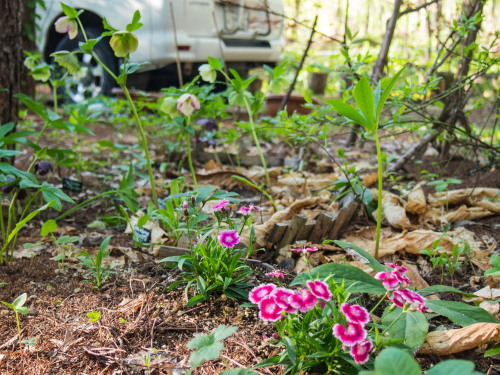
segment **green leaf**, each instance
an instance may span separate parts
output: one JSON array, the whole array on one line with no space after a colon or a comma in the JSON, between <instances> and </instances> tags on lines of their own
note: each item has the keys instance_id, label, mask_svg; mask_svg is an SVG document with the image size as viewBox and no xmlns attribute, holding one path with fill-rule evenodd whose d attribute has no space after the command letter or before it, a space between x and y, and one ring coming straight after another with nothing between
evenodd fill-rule
<instances>
[{"instance_id":1,"label":"green leaf","mask_svg":"<svg viewBox=\"0 0 500 375\"><path fill-rule=\"evenodd\" d=\"M99 252L104 252L107 248L109 243L112 236L109 236L105 238L102 242L100 246Z\"/></svg>"},{"instance_id":2,"label":"green leaf","mask_svg":"<svg viewBox=\"0 0 500 375\"><path fill-rule=\"evenodd\" d=\"M47 235L56 231L57 231L58 226L56 221L52 219L49 219L43 224L40 231L40 235L43 236L47 236Z\"/></svg>"},{"instance_id":3,"label":"green leaf","mask_svg":"<svg viewBox=\"0 0 500 375\"><path fill-rule=\"evenodd\" d=\"M458 302L438 300L427 300L425 304L431 310L438 314L445 316L453 322L462 326L467 326L475 323L484 322L499 323L496 319L483 309L479 307L473 306Z\"/></svg>"},{"instance_id":4,"label":"green leaf","mask_svg":"<svg viewBox=\"0 0 500 375\"><path fill-rule=\"evenodd\" d=\"M212 69L216 70L221 71L224 65L223 61L222 60L218 58L208 57L208 63Z\"/></svg>"},{"instance_id":5,"label":"green leaf","mask_svg":"<svg viewBox=\"0 0 500 375\"><path fill-rule=\"evenodd\" d=\"M4 149L0 150L0 158L4 158L6 157L18 155L23 153L22 152L14 150L2 150Z\"/></svg>"},{"instance_id":6,"label":"green leaf","mask_svg":"<svg viewBox=\"0 0 500 375\"><path fill-rule=\"evenodd\" d=\"M384 88L383 91L378 99L375 103L376 109L376 118L379 118L382 111L384 105L386 101L389 96L394 85L405 68L403 67L388 83ZM383 86L382 82L379 82L379 89Z\"/></svg>"},{"instance_id":7,"label":"green leaf","mask_svg":"<svg viewBox=\"0 0 500 375\"><path fill-rule=\"evenodd\" d=\"M444 285L432 285L432 286L418 290L419 293L430 294L432 294L444 292L455 293L460 294L464 296L476 297L475 295L468 293L463 292L453 287Z\"/></svg>"},{"instance_id":8,"label":"green leaf","mask_svg":"<svg viewBox=\"0 0 500 375\"><path fill-rule=\"evenodd\" d=\"M219 325L212 333L213 336L215 340L223 340L230 336L238 330L238 327L234 326L231 326L227 327L224 325Z\"/></svg>"},{"instance_id":9,"label":"green leaf","mask_svg":"<svg viewBox=\"0 0 500 375\"><path fill-rule=\"evenodd\" d=\"M449 374L458 375L468 375L479 374L474 371L475 366L473 362L468 361L464 360L446 360L448 361L441 362L434 366L426 372L426 375L451 375Z\"/></svg>"},{"instance_id":10,"label":"green leaf","mask_svg":"<svg viewBox=\"0 0 500 375\"><path fill-rule=\"evenodd\" d=\"M65 15L71 18L75 18L79 15L78 14L77 10L61 2L60 4Z\"/></svg>"},{"instance_id":11,"label":"green leaf","mask_svg":"<svg viewBox=\"0 0 500 375\"><path fill-rule=\"evenodd\" d=\"M204 346L191 354L190 357L189 363L191 367L195 367L199 366L205 362L214 359L218 358L220 351L224 349L224 346L222 342L216 342L206 346Z\"/></svg>"},{"instance_id":12,"label":"green leaf","mask_svg":"<svg viewBox=\"0 0 500 375\"><path fill-rule=\"evenodd\" d=\"M25 293L23 293L14 300L12 304L17 312L19 309L23 306L27 299L27 294Z\"/></svg>"},{"instance_id":13,"label":"green leaf","mask_svg":"<svg viewBox=\"0 0 500 375\"><path fill-rule=\"evenodd\" d=\"M376 120L374 112L374 99L371 87L369 82L366 77L362 77L356 85L353 92L355 100L357 105L364 115L364 116L368 121L372 130L376 124Z\"/></svg>"},{"instance_id":14,"label":"green leaf","mask_svg":"<svg viewBox=\"0 0 500 375\"><path fill-rule=\"evenodd\" d=\"M375 358L375 371L362 371L357 375L402 375L400 374L409 375L421 375L422 373L416 360L404 350L395 348L386 348Z\"/></svg>"},{"instance_id":15,"label":"green leaf","mask_svg":"<svg viewBox=\"0 0 500 375\"><path fill-rule=\"evenodd\" d=\"M390 336L386 337L390 340L396 340L403 339L403 344L407 346L413 352L423 345L428 332L429 324L424 314L418 311L412 312L406 312L401 314L402 310L401 308L397 308L385 315L382 319L383 324L391 327L387 330Z\"/></svg>"},{"instance_id":16,"label":"green leaf","mask_svg":"<svg viewBox=\"0 0 500 375\"><path fill-rule=\"evenodd\" d=\"M339 264L335 263L329 263L318 266L309 272L298 275L292 282L291 285L304 284L306 281L311 280L319 279L323 280L329 277L333 278L338 284L344 282L347 290L348 287L350 292L369 293L377 295L383 295L386 291L381 282L375 279L360 269L350 265Z\"/></svg>"},{"instance_id":17,"label":"green leaf","mask_svg":"<svg viewBox=\"0 0 500 375\"><path fill-rule=\"evenodd\" d=\"M381 264L377 259L372 256L367 252L356 245L341 241L338 240L332 241L339 246L344 249L348 248L353 250L368 261L372 269L378 272L382 272L387 270L387 267Z\"/></svg>"},{"instance_id":18,"label":"green leaf","mask_svg":"<svg viewBox=\"0 0 500 375\"><path fill-rule=\"evenodd\" d=\"M7 248L6 247L18 233L27 222L34 218L37 214L46 209L55 205L55 201L50 201L50 202L32 212L28 215L22 220L17 223L15 227L9 235L7 240L5 244L4 243L4 248Z\"/></svg>"},{"instance_id":19,"label":"green leaf","mask_svg":"<svg viewBox=\"0 0 500 375\"><path fill-rule=\"evenodd\" d=\"M500 345L498 345L488 350L484 353L484 357L488 357L498 355L500 355Z\"/></svg>"},{"instance_id":20,"label":"green leaf","mask_svg":"<svg viewBox=\"0 0 500 375\"><path fill-rule=\"evenodd\" d=\"M364 118L354 107L339 100L327 100L326 102L329 104L341 115L355 123L362 125L369 130L370 124L367 119Z\"/></svg>"},{"instance_id":21,"label":"green leaf","mask_svg":"<svg viewBox=\"0 0 500 375\"><path fill-rule=\"evenodd\" d=\"M93 311L91 312L89 312L86 314L89 319L90 322L95 322L99 320L101 316L101 312Z\"/></svg>"}]
</instances>

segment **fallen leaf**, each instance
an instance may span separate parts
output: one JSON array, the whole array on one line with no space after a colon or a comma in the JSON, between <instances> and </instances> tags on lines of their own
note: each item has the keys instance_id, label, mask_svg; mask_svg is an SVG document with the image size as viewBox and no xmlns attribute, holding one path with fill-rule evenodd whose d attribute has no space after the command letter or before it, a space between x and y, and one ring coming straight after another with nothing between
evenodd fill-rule
<instances>
[{"instance_id":1,"label":"fallen leaf","mask_svg":"<svg viewBox=\"0 0 500 375\"><path fill-rule=\"evenodd\" d=\"M456 329L441 331L436 331L428 333L425 343L418 351L419 354L448 355L460 352L477 347L492 341L500 341L500 324L492 323L476 323L460 329Z\"/></svg>"},{"instance_id":2,"label":"fallen leaf","mask_svg":"<svg viewBox=\"0 0 500 375\"><path fill-rule=\"evenodd\" d=\"M364 176L363 179L363 185L366 187L370 187L376 183L378 179L378 173L375 172Z\"/></svg>"},{"instance_id":3,"label":"fallen leaf","mask_svg":"<svg viewBox=\"0 0 500 375\"><path fill-rule=\"evenodd\" d=\"M428 208L425 196L424 190L420 187L411 191L408 195L407 199L407 203L405 206L405 210L410 213L417 214L423 214L427 212Z\"/></svg>"},{"instance_id":4,"label":"fallen leaf","mask_svg":"<svg viewBox=\"0 0 500 375\"><path fill-rule=\"evenodd\" d=\"M479 202L484 200L496 203L490 207L495 209L497 213L500 212L500 190L493 188L467 188L465 189L459 189L431 194L428 196L428 200L431 206L436 207L452 205L458 204L467 201L466 203L470 206L477 206Z\"/></svg>"},{"instance_id":5,"label":"fallen leaf","mask_svg":"<svg viewBox=\"0 0 500 375\"><path fill-rule=\"evenodd\" d=\"M383 205L383 215L385 219L391 227L399 229L410 229L414 227L410 222L406 214L404 206L404 201L399 197L389 192L384 191L383 194L382 207Z\"/></svg>"}]
</instances>

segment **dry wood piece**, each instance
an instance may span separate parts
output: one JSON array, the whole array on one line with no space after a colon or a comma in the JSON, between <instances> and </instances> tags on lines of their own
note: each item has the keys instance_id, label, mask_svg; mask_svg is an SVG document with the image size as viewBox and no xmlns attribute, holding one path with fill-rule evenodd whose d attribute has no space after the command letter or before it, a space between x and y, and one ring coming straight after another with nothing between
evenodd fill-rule
<instances>
[{"instance_id":1,"label":"dry wood piece","mask_svg":"<svg viewBox=\"0 0 500 375\"><path fill-rule=\"evenodd\" d=\"M295 215L278 245L276 247L278 250L285 246L294 242L296 237L298 233L307 221L307 216L299 214Z\"/></svg>"},{"instance_id":2,"label":"dry wood piece","mask_svg":"<svg viewBox=\"0 0 500 375\"><path fill-rule=\"evenodd\" d=\"M321 213L318 217L309 237L309 241L314 244L319 243L323 239L325 235L329 230L331 226L335 219L333 215L329 213Z\"/></svg>"},{"instance_id":3,"label":"dry wood piece","mask_svg":"<svg viewBox=\"0 0 500 375\"><path fill-rule=\"evenodd\" d=\"M326 236L326 238L333 240L337 239L340 231L344 226L348 224L354 215L359 205L355 198L355 196L353 193L349 193L343 198L342 203L342 207L339 211L335 219L335 221L329 232Z\"/></svg>"},{"instance_id":4,"label":"dry wood piece","mask_svg":"<svg viewBox=\"0 0 500 375\"><path fill-rule=\"evenodd\" d=\"M276 223L273 227L269 233L267 240L269 243L274 244L278 243L281 239L285 233L289 225L290 224L284 223Z\"/></svg>"},{"instance_id":5,"label":"dry wood piece","mask_svg":"<svg viewBox=\"0 0 500 375\"><path fill-rule=\"evenodd\" d=\"M308 240L312 230L314 227L316 223L316 221L308 221L310 222L306 222L298 232L296 238L295 237L295 242Z\"/></svg>"}]
</instances>

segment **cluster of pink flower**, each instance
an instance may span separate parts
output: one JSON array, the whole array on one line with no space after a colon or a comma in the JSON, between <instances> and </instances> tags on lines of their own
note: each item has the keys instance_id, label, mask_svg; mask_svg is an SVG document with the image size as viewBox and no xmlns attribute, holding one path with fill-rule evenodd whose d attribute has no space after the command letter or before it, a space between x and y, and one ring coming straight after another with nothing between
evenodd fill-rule
<instances>
[{"instance_id":1,"label":"cluster of pink flower","mask_svg":"<svg viewBox=\"0 0 500 375\"><path fill-rule=\"evenodd\" d=\"M258 212L262 211L262 209L261 207L251 204L247 207L248 206L241 206L238 211L238 213L246 216L249 215L253 212Z\"/></svg>"},{"instance_id":2,"label":"cluster of pink flower","mask_svg":"<svg viewBox=\"0 0 500 375\"><path fill-rule=\"evenodd\" d=\"M284 312L289 313L306 312L314 308L314 306L322 301L328 301L332 299L332 294L326 284L321 281L318 280L306 282L309 289L303 289L296 291L279 287L274 284L263 284L251 290L249 294L249 300L253 303L257 304L259 308L259 317L265 321L277 321L282 317Z\"/></svg>"},{"instance_id":3,"label":"cluster of pink flower","mask_svg":"<svg viewBox=\"0 0 500 375\"><path fill-rule=\"evenodd\" d=\"M276 270L265 274L265 276L270 277L284 278L285 276L285 275L282 271L278 270Z\"/></svg>"},{"instance_id":4,"label":"cluster of pink flower","mask_svg":"<svg viewBox=\"0 0 500 375\"><path fill-rule=\"evenodd\" d=\"M298 248L290 249L290 251L299 253L303 253L314 252L318 251L318 248L316 247L301 247L303 248Z\"/></svg>"},{"instance_id":5,"label":"cluster of pink flower","mask_svg":"<svg viewBox=\"0 0 500 375\"><path fill-rule=\"evenodd\" d=\"M340 309L347 321L347 328L340 324L335 324L332 330L335 337L340 340L345 348L349 347L351 356L352 356L356 363L360 364L364 363L368 360L370 351L373 349L373 343L367 339L367 333L365 326L371 319L368 311L360 305L350 305L347 303L342 303Z\"/></svg>"},{"instance_id":6,"label":"cluster of pink flower","mask_svg":"<svg viewBox=\"0 0 500 375\"><path fill-rule=\"evenodd\" d=\"M221 200L218 204L213 206L212 209L215 212L219 212L226 208L230 203L229 201L224 199L225 200Z\"/></svg>"},{"instance_id":7,"label":"cluster of pink flower","mask_svg":"<svg viewBox=\"0 0 500 375\"><path fill-rule=\"evenodd\" d=\"M408 272L408 268L391 263L386 263L387 266L393 269L391 272L378 272L374 277L375 279L380 280L385 288L392 293L387 297L397 306L403 308L406 303L410 304L410 309L418 310L424 312L428 311L425 305L425 298L413 290L402 288L402 286L408 286L410 282L409 278L404 274Z\"/></svg>"}]
</instances>

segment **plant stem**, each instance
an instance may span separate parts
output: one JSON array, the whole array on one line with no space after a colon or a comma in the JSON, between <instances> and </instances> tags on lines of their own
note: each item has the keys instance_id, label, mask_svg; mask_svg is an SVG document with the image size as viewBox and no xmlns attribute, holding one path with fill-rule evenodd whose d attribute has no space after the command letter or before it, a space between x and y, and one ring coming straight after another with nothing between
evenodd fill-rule
<instances>
[{"instance_id":1,"label":"plant stem","mask_svg":"<svg viewBox=\"0 0 500 375\"><path fill-rule=\"evenodd\" d=\"M58 221L70 215L76 211L86 206L95 200L103 197L107 195L116 194L118 193L118 190L112 190L110 191L104 192L97 195L82 202L68 210L62 214L55 218L55 221Z\"/></svg>"},{"instance_id":2,"label":"plant stem","mask_svg":"<svg viewBox=\"0 0 500 375\"><path fill-rule=\"evenodd\" d=\"M18 338L20 344L22 340L21 329L19 314L16 310L14 310L16 319L16 323L18 334Z\"/></svg>"},{"instance_id":3,"label":"plant stem","mask_svg":"<svg viewBox=\"0 0 500 375\"><path fill-rule=\"evenodd\" d=\"M376 225L376 232L375 253L374 255L377 259L379 251L381 234L382 212L383 188L383 162L382 158L383 156L380 145L380 142L377 131L375 131L374 136L375 143L376 147L378 168L377 172L378 176L378 188L377 197L378 197ZM375 128L376 130L378 127L378 123Z\"/></svg>"},{"instance_id":4,"label":"plant stem","mask_svg":"<svg viewBox=\"0 0 500 375\"><path fill-rule=\"evenodd\" d=\"M256 131L251 108L249 103L246 97L243 96L243 98L247 112L249 117L249 121L253 138L259 154L261 161L265 173L267 188L271 187L271 183L267 167L266 161L264 157Z\"/></svg>"},{"instance_id":5,"label":"plant stem","mask_svg":"<svg viewBox=\"0 0 500 375\"><path fill-rule=\"evenodd\" d=\"M388 290L377 303L370 312L370 314L371 316L374 312L385 299L388 296L389 292Z\"/></svg>"},{"instance_id":6,"label":"plant stem","mask_svg":"<svg viewBox=\"0 0 500 375\"><path fill-rule=\"evenodd\" d=\"M131 107L136 121L139 128L141 139L141 145L143 149L146 159L146 164L151 187L152 197L155 209L158 209L159 207L154 177L151 164L151 160L149 154L147 140L143 125L138 114L135 104L132 99L126 85L120 83L120 86L124 92L127 99Z\"/></svg>"},{"instance_id":7,"label":"plant stem","mask_svg":"<svg viewBox=\"0 0 500 375\"><path fill-rule=\"evenodd\" d=\"M187 155L189 167L192 177L193 181L194 189L197 189L198 185L197 184L196 174L194 168L192 159L191 140L191 136L189 132L187 132ZM189 126L190 122L190 116L187 116L186 121L186 126Z\"/></svg>"}]
</instances>

